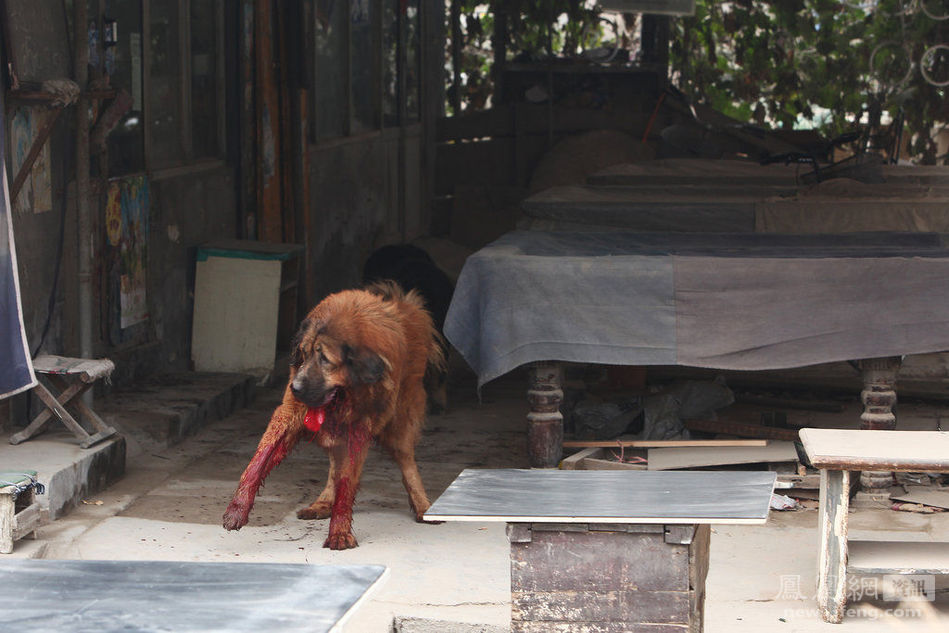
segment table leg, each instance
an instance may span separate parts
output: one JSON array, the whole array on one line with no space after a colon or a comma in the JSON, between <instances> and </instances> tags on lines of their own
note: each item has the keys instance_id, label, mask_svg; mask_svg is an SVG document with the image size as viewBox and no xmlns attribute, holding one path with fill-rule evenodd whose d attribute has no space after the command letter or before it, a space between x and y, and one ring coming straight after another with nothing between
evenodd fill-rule
<instances>
[{"instance_id":1,"label":"table leg","mask_svg":"<svg viewBox=\"0 0 949 633\"><path fill-rule=\"evenodd\" d=\"M865 408L861 416L861 430L893 430L897 424L893 408L897 400L895 385L898 371L902 361L901 357L884 357L858 361L863 375L864 388L861 393L861 400ZM860 476L861 489L865 492L878 495L889 494L889 489L893 484L893 473L885 471L863 471Z\"/></svg>"},{"instance_id":2,"label":"table leg","mask_svg":"<svg viewBox=\"0 0 949 633\"><path fill-rule=\"evenodd\" d=\"M563 432L563 418L559 408L563 398L562 384L563 380L563 369L561 364L554 362L540 362L529 365L528 375L528 400L530 404L530 410L527 416L528 426L527 432L529 465L535 468L556 468L562 456Z\"/></svg>"},{"instance_id":3,"label":"table leg","mask_svg":"<svg viewBox=\"0 0 949 633\"><path fill-rule=\"evenodd\" d=\"M817 603L822 620L831 623L841 623L846 605L846 571L848 560L848 546L847 541L850 486L850 472L821 469L820 474L820 514L819 525L820 541Z\"/></svg>"},{"instance_id":4,"label":"table leg","mask_svg":"<svg viewBox=\"0 0 949 633\"><path fill-rule=\"evenodd\" d=\"M13 495L8 493L0 494L0 553L5 554L12 553L14 540L13 535L13 525L15 521L15 500Z\"/></svg>"}]
</instances>

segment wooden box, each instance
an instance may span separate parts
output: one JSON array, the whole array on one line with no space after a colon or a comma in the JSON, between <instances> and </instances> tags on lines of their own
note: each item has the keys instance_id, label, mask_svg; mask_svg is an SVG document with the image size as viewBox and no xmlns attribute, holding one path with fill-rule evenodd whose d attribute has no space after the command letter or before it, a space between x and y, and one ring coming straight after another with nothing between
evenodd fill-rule
<instances>
[{"instance_id":1,"label":"wooden box","mask_svg":"<svg viewBox=\"0 0 949 633\"><path fill-rule=\"evenodd\" d=\"M709 561L709 525L695 525L511 523L508 528L511 549L512 633L696 633L703 630L704 590Z\"/></svg>"},{"instance_id":2,"label":"wooden box","mask_svg":"<svg viewBox=\"0 0 949 633\"><path fill-rule=\"evenodd\" d=\"M0 552L5 554L12 553L14 542L34 532L36 528L40 526L43 515L39 503L34 499L35 470L23 473L0 473Z\"/></svg>"},{"instance_id":3,"label":"wooden box","mask_svg":"<svg viewBox=\"0 0 949 633\"><path fill-rule=\"evenodd\" d=\"M298 323L298 292L302 247L295 244L279 244L241 240L223 240L202 245L197 252L191 358L196 371L248 373L256 376L262 385L270 382L280 352L288 350L291 337Z\"/></svg>"}]
</instances>

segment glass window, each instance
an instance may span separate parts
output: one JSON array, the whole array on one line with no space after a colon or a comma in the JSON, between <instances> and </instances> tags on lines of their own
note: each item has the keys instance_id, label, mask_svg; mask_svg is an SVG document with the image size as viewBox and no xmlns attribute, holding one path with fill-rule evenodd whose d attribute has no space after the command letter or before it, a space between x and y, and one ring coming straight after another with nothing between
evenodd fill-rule
<instances>
[{"instance_id":1,"label":"glass window","mask_svg":"<svg viewBox=\"0 0 949 633\"><path fill-rule=\"evenodd\" d=\"M180 163L183 153L181 143L180 96L181 84L179 44L178 0L151 0L150 5L150 37L149 48L150 56L148 101L150 110L149 114L150 168L161 168Z\"/></svg>"},{"instance_id":2,"label":"glass window","mask_svg":"<svg viewBox=\"0 0 949 633\"><path fill-rule=\"evenodd\" d=\"M405 77L404 83L406 94L406 124L420 121L420 83L419 79L421 70L420 65L420 21L419 0L408 0L401 3L405 8L405 41L406 49L404 73Z\"/></svg>"},{"instance_id":3,"label":"glass window","mask_svg":"<svg viewBox=\"0 0 949 633\"><path fill-rule=\"evenodd\" d=\"M400 125L400 116L399 105L400 101L399 70L399 63L401 51L399 44L401 24L398 10L401 5L401 0L387 0L384 6L383 31L383 109L384 125L388 127Z\"/></svg>"},{"instance_id":4,"label":"glass window","mask_svg":"<svg viewBox=\"0 0 949 633\"><path fill-rule=\"evenodd\" d=\"M348 108L348 100L346 96L346 44L347 18L346 3L339 0L316 0L315 31L314 37L315 53L315 77L313 93L314 109L314 127L317 140L344 136L347 131L346 121Z\"/></svg>"},{"instance_id":5,"label":"glass window","mask_svg":"<svg viewBox=\"0 0 949 633\"><path fill-rule=\"evenodd\" d=\"M114 21L115 45L105 47L105 70L110 76L110 84L117 91L125 91L131 98L131 107L107 136L109 167L109 176L120 176L144 171L144 135L142 81L142 15L140 3L110 0L106 3L105 14L106 21Z\"/></svg>"},{"instance_id":6,"label":"glass window","mask_svg":"<svg viewBox=\"0 0 949 633\"><path fill-rule=\"evenodd\" d=\"M191 110L192 148L194 157L199 158L220 156L222 148L219 139L219 88L218 65L219 47L217 21L217 12L223 9L219 0L191 0L190 44L191 48Z\"/></svg>"},{"instance_id":7,"label":"glass window","mask_svg":"<svg viewBox=\"0 0 949 633\"><path fill-rule=\"evenodd\" d=\"M351 65L352 125L351 133L359 133L378 128L376 98L377 93L375 63L377 49L374 43L372 24L373 4L366 0L351 0L351 49L350 53Z\"/></svg>"}]
</instances>

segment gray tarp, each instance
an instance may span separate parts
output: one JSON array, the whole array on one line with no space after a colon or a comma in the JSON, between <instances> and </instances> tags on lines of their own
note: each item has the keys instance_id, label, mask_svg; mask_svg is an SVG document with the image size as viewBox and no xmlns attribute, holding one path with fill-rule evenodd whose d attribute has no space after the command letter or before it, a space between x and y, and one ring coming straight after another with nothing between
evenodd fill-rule
<instances>
[{"instance_id":1,"label":"gray tarp","mask_svg":"<svg viewBox=\"0 0 949 633\"><path fill-rule=\"evenodd\" d=\"M949 350L949 252L943 235L931 233L857 233L840 235L723 234L513 231L469 257L460 275L445 326L445 334L478 375L479 386L525 363L547 360L633 365L678 365L740 370L782 369L836 361Z\"/></svg>"}]
</instances>

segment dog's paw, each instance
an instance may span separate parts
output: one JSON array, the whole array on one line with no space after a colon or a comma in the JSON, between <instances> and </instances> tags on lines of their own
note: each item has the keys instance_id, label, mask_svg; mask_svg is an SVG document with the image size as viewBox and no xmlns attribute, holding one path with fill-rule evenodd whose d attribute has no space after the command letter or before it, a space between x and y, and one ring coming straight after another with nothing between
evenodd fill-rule
<instances>
[{"instance_id":1,"label":"dog's paw","mask_svg":"<svg viewBox=\"0 0 949 633\"><path fill-rule=\"evenodd\" d=\"M229 531L234 530L238 530L248 523L249 509L232 501L228 506L224 514L222 523L224 528Z\"/></svg>"},{"instance_id":2,"label":"dog's paw","mask_svg":"<svg viewBox=\"0 0 949 633\"><path fill-rule=\"evenodd\" d=\"M323 545L324 548L328 548L332 550L342 550L354 548L358 546L358 544L354 536L351 532L340 534L329 534Z\"/></svg>"},{"instance_id":3,"label":"dog's paw","mask_svg":"<svg viewBox=\"0 0 949 633\"><path fill-rule=\"evenodd\" d=\"M422 518L417 518L415 522L424 524L433 525L439 525L444 523L444 521L436 520L426 520Z\"/></svg>"},{"instance_id":4,"label":"dog's paw","mask_svg":"<svg viewBox=\"0 0 949 633\"><path fill-rule=\"evenodd\" d=\"M297 513L297 518L305 520L325 519L330 517L332 513L332 504L324 502L316 502L307 507L300 509Z\"/></svg>"},{"instance_id":5,"label":"dog's paw","mask_svg":"<svg viewBox=\"0 0 949 633\"><path fill-rule=\"evenodd\" d=\"M416 519L415 519L417 523L421 523L433 525L436 525L444 523L444 521L432 520L428 520L424 519L424 512L420 513L416 513Z\"/></svg>"}]
</instances>

